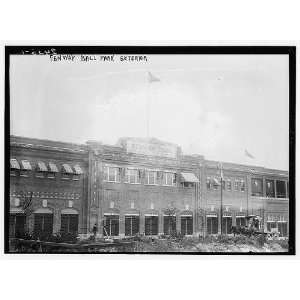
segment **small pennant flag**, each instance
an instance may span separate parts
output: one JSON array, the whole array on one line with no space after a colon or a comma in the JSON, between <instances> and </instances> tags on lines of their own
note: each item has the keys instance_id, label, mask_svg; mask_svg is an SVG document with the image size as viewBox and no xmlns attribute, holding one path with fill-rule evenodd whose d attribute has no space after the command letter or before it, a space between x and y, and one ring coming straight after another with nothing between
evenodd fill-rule
<instances>
[{"instance_id":1,"label":"small pennant flag","mask_svg":"<svg viewBox=\"0 0 300 300\"><path fill-rule=\"evenodd\" d=\"M150 72L148 72L148 79L150 83L155 82L159 82L160 80L160 79L156 77Z\"/></svg>"},{"instance_id":2,"label":"small pennant flag","mask_svg":"<svg viewBox=\"0 0 300 300\"><path fill-rule=\"evenodd\" d=\"M245 149L245 155L250 158L252 159L256 158Z\"/></svg>"}]
</instances>

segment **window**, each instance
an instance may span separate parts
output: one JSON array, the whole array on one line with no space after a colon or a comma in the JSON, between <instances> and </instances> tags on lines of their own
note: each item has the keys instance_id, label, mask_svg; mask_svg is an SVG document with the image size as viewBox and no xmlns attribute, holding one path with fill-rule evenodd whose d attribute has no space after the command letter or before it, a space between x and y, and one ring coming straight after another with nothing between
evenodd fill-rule
<instances>
[{"instance_id":1,"label":"window","mask_svg":"<svg viewBox=\"0 0 300 300\"><path fill-rule=\"evenodd\" d=\"M232 184L231 180L227 180L227 190L230 191L232 190Z\"/></svg>"},{"instance_id":2,"label":"window","mask_svg":"<svg viewBox=\"0 0 300 300\"><path fill-rule=\"evenodd\" d=\"M158 216L145 216L145 235L158 235Z\"/></svg>"},{"instance_id":3,"label":"window","mask_svg":"<svg viewBox=\"0 0 300 300\"><path fill-rule=\"evenodd\" d=\"M43 178L45 173L48 171L48 170L45 163L41 161L39 161L38 163L37 161L36 171L37 169L36 176L36 177Z\"/></svg>"},{"instance_id":4,"label":"window","mask_svg":"<svg viewBox=\"0 0 300 300\"><path fill-rule=\"evenodd\" d=\"M222 188L224 191L226 187L226 183L225 180L222 180Z\"/></svg>"},{"instance_id":5,"label":"window","mask_svg":"<svg viewBox=\"0 0 300 300\"><path fill-rule=\"evenodd\" d=\"M61 232L64 233L68 233L77 234L78 230L78 214L62 214L61 217Z\"/></svg>"},{"instance_id":6,"label":"window","mask_svg":"<svg viewBox=\"0 0 300 300\"><path fill-rule=\"evenodd\" d=\"M121 168L117 167L108 166L104 166L104 179L105 181L114 182L120 182L120 180Z\"/></svg>"},{"instance_id":7,"label":"window","mask_svg":"<svg viewBox=\"0 0 300 300\"><path fill-rule=\"evenodd\" d=\"M266 180L266 197L275 197L275 191L274 180Z\"/></svg>"},{"instance_id":8,"label":"window","mask_svg":"<svg viewBox=\"0 0 300 300\"><path fill-rule=\"evenodd\" d=\"M10 159L10 168L15 170L19 170L20 168L20 166L17 160L15 159Z\"/></svg>"},{"instance_id":9,"label":"window","mask_svg":"<svg viewBox=\"0 0 300 300\"><path fill-rule=\"evenodd\" d=\"M212 178L208 177L206 179L206 186L209 191L212 187L212 184L211 179Z\"/></svg>"},{"instance_id":10,"label":"window","mask_svg":"<svg viewBox=\"0 0 300 300\"><path fill-rule=\"evenodd\" d=\"M25 215L21 214L10 214L9 217L9 236L12 237L21 238L24 236L25 228Z\"/></svg>"},{"instance_id":11,"label":"window","mask_svg":"<svg viewBox=\"0 0 300 300\"><path fill-rule=\"evenodd\" d=\"M238 227L242 227L246 226L246 221L245 217L241 216L236 216L236 226Z\"/></svg>"},{"instance_id":12,"label":"window","mask_svg":"<svg viewBox=\"0 0 300 300\"><path fill-rule=\"evenodd\" d=\"M230 217L223 217L222 220L222 233L225 234L229 234L231 233L232 223L232 218Z\"/></svg>"},{"instance_id":13,"label":"window","mask_svg":"<svg viewBox=\"0 0 300 300\"><path fill-rule=\"evenodd\" d=\"M140 183L140 173L138 169L126 169L125 172L125 182L127 183L136 184Z\"/></svg>"},{"instance_id":14,"label":"window","mask_svg":"<svg viewBox=\"0 0 300 300\"><path fill-rule=\"evenodd\" d=\"M151 185L156 185L157 183L157 171L146 171L146 184Z\"/></svg>"},{"instance_id":15,"label":"window","mask_svg":"<svg viewBox=\"0 0 300 300\"><path fill-rule=\"evenodd\" d=\"M254 178L252 178L251 181L251 194L252 196L256 196L260 197L263 196L263 188L262 179Z\"/></svg>"},{"instance_id":16,"label":"window","mask_svg":"<svg viewBox=\"0 0 300 300\"><path fill-rule=\"evenodd\" d=\"M220 184L218 180L219 179L213 178L213 186L214 190L218 190L218 187Z\"/></svg>"},{"instance_id":17,"label":"window","mask_svg":"<svg viewBox=\"0 0 300 300\"><path fill-rule=\"evenodd\" d=\"M174 173L169 172L165 172L163 178L164 176L164 179L163 184L167 186L174 186L176 184L175 175Z\"/></svg>"},{"instance_id":18,"label":"window","mask_svg":"<svg viewBox=\"0 0 300 300\"><path fill-rule=\"evenodd\" d=\"M58 173L58 169L56 165L54 163L50 162L49 162L48 166L49 166L48 178L55 178L55 174Z\"/></svg>"},{"instance_id":19,"label":"window","mask_svg":"<svg viewBox=\"0 0 300 300\"><path fill-rule=\"evenodd\" d=\"M191 216L182 216L181 219L181 234L186 235L192 235L193 233L193 217Z\"/></svg>"},{"instance_id":20,"label":"window","mask_svg":"<svg viewBox=\"0 0 300 300\"><path fill-rule=\"evenodd\" d=\"M135 235L139 233L139 216L125 216L125 236L131 236Z\"/></svg>"},{"instance_id":21,"label":"window","mask_svg":"<svg viewBox=\"0 0 300 300\"><path fill-rule=\"evenodd\" d=\"M167 235L174 235L172 234L176 233L176 216L164 216L164 234Z\"/></svg>"},{"instance_id":22,"label":"window","mask_svg":"<svg viewBox=\"0 0 300 300\"><path fill-rule=\"evenodd\" d=\"M28 177L28 174L32 169L30 162L27 160L21 160L21 165L20 176Z\"/></svg>"},{"instance_id":23,"label":"window","mask_svg":"<svg viewBox=\"0 0 300 300\"><path fill-rule=\"evenodd\" d=\"M235 180L234 185L234 189L235 191L239 191L240 182L237 180Z\"/></svg>"},{"instance_id":24,"label":"window","mask_svg":"<svg viewBox=\"0 0 300 300\"><path fill-rule=\"evenodd\" d=\"M286 188L285 181L283 181L277 180L276 183L276 194L277 198L286 198Z\"/></svg>"},{"instance_id":25,"label":"window","mask_svg":"<svg viewBox=\"0 0 300 300\"><path fill-rule=\"evenodd\" d=\"M34 235L38 237L47 236L52 234L53 230L53 214L36 213L35 215L34 213Z\"/></svg>"},{"instance_id":26,"label":"window","mask_svg":"<svg viewBox=\"0 0 300 300\"><path fill-rule=\"evenodd\" d=\"M287 231L287 222L283 221L277 223L278 225L279 236L282 237L286 237L288 236Z\"/></svg>"},{"instance_id":27,"label":"window","mask_svg":"<svg viewBox=\"0 0 300 300\"><path fill-rule=\"evenodd\" d=\"M242 179L240 183L241 187L240 185L241 191L241 192L245 192L245 181L243 180Z\"/></svg>"},{"instance_id":28,"label":"window","mask_svg":"<svg viewBox=\"0 0 300 300\"><path fill-rule=\"evenodd\" d=\"M207 234L217 234L218 232L218 217L216 216L207 216Z\"/></svg>"},{"instance_id":29,"label":"window","mask_svg":"<svg viewBox=\"0 0 300 300\"><path fill-rule=\"evenodd\" d=\"M103 229L103 234L106 236L118 236L119 234L119 216L117 215L109 215L105 216L105 217Z\"/></svg>"}]
</instances>

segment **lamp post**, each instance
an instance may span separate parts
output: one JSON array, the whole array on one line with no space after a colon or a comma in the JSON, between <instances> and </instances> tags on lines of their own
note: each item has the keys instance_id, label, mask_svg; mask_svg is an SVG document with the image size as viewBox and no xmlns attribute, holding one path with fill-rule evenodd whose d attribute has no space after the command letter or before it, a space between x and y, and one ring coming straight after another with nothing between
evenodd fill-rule
<instances>
[{"instance_id":1,"label":"lamp post","mask_svg":"<svg viewBox=\"0 0 300 300\"><path fill-rule=\"evenodd\" d=\"M219 163L218 166L220 170L220 186L221 190L220 197L221 195L220 208L220 220L221 236L223 233L223 168L222 163Z\"/></svg>"}]
</instances>

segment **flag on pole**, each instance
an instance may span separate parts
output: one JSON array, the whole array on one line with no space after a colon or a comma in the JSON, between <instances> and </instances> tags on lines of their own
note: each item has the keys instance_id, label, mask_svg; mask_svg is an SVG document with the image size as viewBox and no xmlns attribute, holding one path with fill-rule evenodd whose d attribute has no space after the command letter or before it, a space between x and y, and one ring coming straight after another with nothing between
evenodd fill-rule
<instances>
[{"instance_id":1,"label":"flag on pole","mask_svg":"<svg viewBox=\"0 0 300 300\"><path fill-rule=\"evenodd\" d=\"M247 151L247 149L245 149L245 155L250 158L252 159L256 158L254 156Z\"/></svg>"},{"instance_id":2,"label":"flag on pole","mask_svg":"<svg viewBox=\"0 0 300 300\"><path fill-rule=\"evenodd\" d=\"M148 72L148 80L150 83L154 82L158 82L161 80L159 78L154 76L151 72Z\"/></svg>"}]
</instances>

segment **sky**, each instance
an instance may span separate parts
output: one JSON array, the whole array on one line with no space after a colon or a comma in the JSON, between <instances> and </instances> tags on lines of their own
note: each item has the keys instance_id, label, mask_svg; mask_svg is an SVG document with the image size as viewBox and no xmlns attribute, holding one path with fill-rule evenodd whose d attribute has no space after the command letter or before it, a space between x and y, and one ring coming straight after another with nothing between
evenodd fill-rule
<instances>
[{"instance_id":1,"label":"sky","mask_svg":"<svg viewBox=\"0 0 300 300\"><path fill-rule=\"evenodd\" d=\"M63 61L53 62L48 55L13 55L10 64L10 104L11 134L29 137L77 143L84 143L88 140L97 140L114 145L120 137L147 137L147 117L149 112L149 136L180 145L184 154L202 154L207 159L267 167L284 170L288 170L289 125L288 86L288 55L147 55L147 61L133 62L120 62L120 56L116 55L114 62L93 61L81 62L78 55L73 61ZM161 81L149 83L148 72L151 73ZM255 158L250 158L245 155L245 149Z\"/></svg>"}]
</instances>

